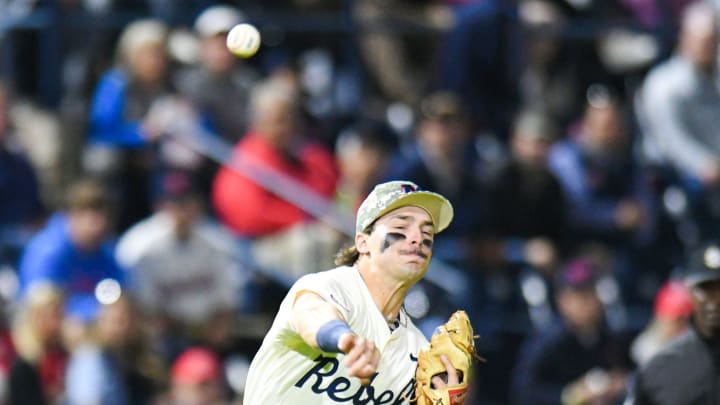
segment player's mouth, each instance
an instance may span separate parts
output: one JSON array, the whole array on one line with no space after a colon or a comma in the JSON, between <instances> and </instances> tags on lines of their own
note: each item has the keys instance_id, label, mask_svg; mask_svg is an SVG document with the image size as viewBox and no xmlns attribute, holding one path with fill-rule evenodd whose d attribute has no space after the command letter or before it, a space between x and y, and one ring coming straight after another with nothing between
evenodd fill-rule
<instances>
[{"instance_id":1,"label":"player's mouth","mask_svg":"<svg viewBox=\"0 0 720 405\"><path fill-rule=\"evenodd\" d=\"M406 256L412 256L421 258L425 260L429 257L429 256L420 249L413 249L411 250L402 250L401 249L400 254Z\"/></svg>"}]
</instances>

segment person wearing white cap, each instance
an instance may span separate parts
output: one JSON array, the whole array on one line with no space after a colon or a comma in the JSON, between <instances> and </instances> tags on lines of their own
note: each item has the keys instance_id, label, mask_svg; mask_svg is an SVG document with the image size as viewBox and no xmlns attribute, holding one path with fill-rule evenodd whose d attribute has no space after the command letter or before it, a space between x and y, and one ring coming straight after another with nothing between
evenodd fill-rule
<instances>
[{"instance_id":1,"label":"person wearing white cap","mask_svg":"<svg viewBox=\"0 0 720 405\"><path fill-rule=\"evenodd\" d=\"M283 301L273 324L250 366L244 400L244 404L334 404L340 402L365 403L410 404L415 396L415 374L418 352L429 343L402 308L407 291L424 276L431 260L435 235L448 227L453 217L453 208L449 201L439 194L420 190L416 184L408 181L391 181L376 186L357 210L355 244L337 253L335 269L304 276L295 283ZM457 385L462 377L447 359L443 358L447 373L447 382L438 382L440 387Z\"/></svg>"},{"instance_id":2,"label":"person wearing white cap","mask_svg":"<svg viewBox=\"0 0 720 405\"><path fill-rule=\"evenodd\" d=\"M177 74L177 86L210 120L214 130L225 139L233 142L240 138L246 129L247 95L258 76L254 70L230 53L226 46L226 36L231 27L248 20L241 11L233 7L225 5L216 5L208 8L199 14L194 24L194 30L199 40L199 64Z\"/></svg>"}]
</instances>

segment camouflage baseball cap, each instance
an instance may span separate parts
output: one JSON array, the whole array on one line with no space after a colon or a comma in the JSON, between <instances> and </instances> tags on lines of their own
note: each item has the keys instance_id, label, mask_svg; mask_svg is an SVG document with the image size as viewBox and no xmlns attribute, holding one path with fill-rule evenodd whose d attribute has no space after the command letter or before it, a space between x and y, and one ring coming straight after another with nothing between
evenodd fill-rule
<instances>
[{"instance_id":1,"label":"camouflage baseball cap","mask_svg":"<svg viewBox=\"0 0 720 405\"><path fill-rule=\"evenodd\" d=\"M417 206L427 211L432 219L436 234L448 227L453 217L453 207L445 197L437 193L421 190L417 184L409 181L391 181L376 185L358 209L356 221L356 233L360 233L376 220L387 213L398 208L408 206Z\"/></svg>"}]
</instances>

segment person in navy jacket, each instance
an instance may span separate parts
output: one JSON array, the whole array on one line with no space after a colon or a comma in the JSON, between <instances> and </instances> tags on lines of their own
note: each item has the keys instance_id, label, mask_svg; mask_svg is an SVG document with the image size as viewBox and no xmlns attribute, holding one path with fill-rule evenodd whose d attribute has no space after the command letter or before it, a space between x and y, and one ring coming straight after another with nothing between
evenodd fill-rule
<instances>
[{"instance_id":1,"label":"person in navy jacket","mask_svg":"<svg viewBox=\"0 0 720 405\"><path fill-rule=\"evenodd\" d=\"M8 264L16 261L16 256L21 248L27 241L30 236L44 220L45 209L41 196L37 175L30 161L16 140L14 129L10 117L10 109L13 102L10 85L0 80L0 196L12 196L12 198L0 198L0 262Z\"/></svg>"}]
</instances>

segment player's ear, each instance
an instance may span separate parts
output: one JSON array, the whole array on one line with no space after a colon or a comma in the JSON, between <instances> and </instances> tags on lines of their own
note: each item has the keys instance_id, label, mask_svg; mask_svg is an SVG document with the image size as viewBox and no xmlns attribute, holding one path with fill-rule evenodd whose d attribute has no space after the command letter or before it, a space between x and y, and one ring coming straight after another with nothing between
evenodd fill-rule
<instances>
[{"instance_id":1,"label":"player's ear","mask_svg":"<svg viewBox=\"0 0 720 405\"><path fill-rule=\"evenodd\" d=\"M369 252L368 241L370 235L363 233L358 233L355 237L355 245L357 250L361 255Z\"/></svg>"}]
</instances>

